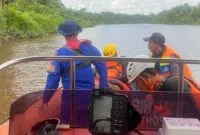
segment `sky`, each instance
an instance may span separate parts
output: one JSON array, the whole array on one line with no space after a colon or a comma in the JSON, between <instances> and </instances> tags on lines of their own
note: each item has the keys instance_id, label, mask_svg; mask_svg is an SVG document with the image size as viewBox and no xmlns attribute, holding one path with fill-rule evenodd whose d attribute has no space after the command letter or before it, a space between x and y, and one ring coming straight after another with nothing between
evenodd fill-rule
<instances>
[{"instance_id":1,"label":"sky","mask_svg":"<svg viewBox=\"0 0 200 135\"><path fill-rule=\"evenodd\" d=\"M167 9L169 9L176 6L180 4L188 3L188 4L193 6L198 4L199 2L200 4L200 0L62 0L66 7L76 9L85 8L88 10L86 11L94 12L109 11L117 13L136 14L140 13L141 14L145 14L147 15L153 13L155 14Z\"/></svg>"}]
</instances>

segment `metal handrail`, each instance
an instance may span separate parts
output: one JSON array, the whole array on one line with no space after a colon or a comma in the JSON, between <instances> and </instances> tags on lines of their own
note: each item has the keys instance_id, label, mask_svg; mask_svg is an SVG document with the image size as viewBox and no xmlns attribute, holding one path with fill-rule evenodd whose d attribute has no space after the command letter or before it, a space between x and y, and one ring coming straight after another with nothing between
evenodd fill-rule
<instances>
[{"instance_id":1,"label":"metal handrail","mask_svg":"<svg viewBox=\"0 0 200 135\"><path fill-rule=\"evenodd\" d=\"M58 60L62 61L71 60L81 60L86 61L90 60L95 61L125 61L130 62L128 61L140 62L153 63L153 62L170 63L174 63L191 64L200 64L200 60L186 59L174 59L176 58L169 59L151 58L152 59L147 58L143 58L125 57L107 57L89 56L55 56L46 56L48 57L40 56L33 56L31 57L27 57L11 60L0 65L0 71L7 67L21 63L29 62L34 61L43 61Z\"/></svg>"},{"instance_id":2,"label":"metal handrail","mask_svg":"<svg viewBox=\"0 0 200 135\"><path fill-rule=\"evenodd\" d=\"M45 56L47 57L41 56L33 56L31 57L27 57L11 60L0 65L0 71L10 66L22 63L34 61L47 61L54 60L65 61L69 61L72 63L76 60L81 60L86 61L90 60L95 61L122 61L131 62L129 61L137 62L156 63L154 62L167 63L175 63L179 64L180 72L180 80L178 92L183 92L184 78L183 71L183 64L200 64L200 60L184 59L173 59L175 58L170 59L152 58L151 59L147 58L143 58L125 57L108 57L90 56L52 56ZM73 63L71 67L70 68L71 77L74 78L73 71L72 71L75 67ZM71 88L73 88L74 84L74 79L71 84Z\"/></svg>"},{"instance_id":3,"label":"metal handrail","mask_svg":"<svg viewBox=\"0 0 200 135\"><path fill-rule=\"evenodd\" d=\"M186 64L200 64L200 60L184 59L176 59L174 58L170 59L152 58L151 59L147 58L143 58L125 57L108 57L90 56L54 56L50 57L36 56L31 56L33 57L28 57L11 60L0 65L0 72L4 69L13 65L14 65L27 62L36 61L49 61L54 60L65 61L69 61L70 63L70 87L73 91L74 89L75 91L75 85L76 81L75 76L75 62L76 60L89 61L115 61L136 62L155 63L157 62L162 63L177 63L179 66L180 71L179 74L180 75L179 82L178 92L181 93L183 92L184 82L184 69L183 65ZM73 106L72 111L75 111L75 95L74 91L73 92L73 102L72 100ZM72 125L74 125L74 121L75 119L73 118L73 122ZM177 115L179 115L179 112L177 112ZM179 104L178 107L180 107ZM73 114L73 112L71 113Z\"/></svg>"}]
</instances>

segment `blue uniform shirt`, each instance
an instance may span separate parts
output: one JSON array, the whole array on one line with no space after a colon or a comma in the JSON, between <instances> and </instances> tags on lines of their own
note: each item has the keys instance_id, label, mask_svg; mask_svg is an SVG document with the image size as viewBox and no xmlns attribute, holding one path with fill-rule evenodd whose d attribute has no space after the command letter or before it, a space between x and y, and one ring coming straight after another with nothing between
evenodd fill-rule
<instances>
[{"instance_id":1,"label":"blue uniform shirt","mask_svg":"<svg viewBox=\"0 0 200 135\"><path fill-rule=\"evenodd\" d=\"M60 80L60 78L64 89L70 89L70 71L69 73L70 67L70 63L67 61L53 61L52 60L51 65L56 68L52 71L48 71L47 81L46 84L44 92L44 96L43 98L44 102L48 102L51 97L57 88L58 88ZM76 65L82 64L83 66L79 68L77 65L76 72L76 89L88 89L92 90L94 88L95 76L93 72L92 71L91 63L87 63L87 64L82 61L76 61ZM92 62L97 70L99 74L100 78L100 88L104 88L108 87L107 78L107 67L105 63L104 62L100 62L92 61ZM97 48L87 42L82 42L79 48L79 52L86 56L101 56L101 55ZM77 56L77 52L65 46L56 51L56 55L59 56ZM54 90L51 92L47 92L47 90Z\"/></svg>"}]
</instances>

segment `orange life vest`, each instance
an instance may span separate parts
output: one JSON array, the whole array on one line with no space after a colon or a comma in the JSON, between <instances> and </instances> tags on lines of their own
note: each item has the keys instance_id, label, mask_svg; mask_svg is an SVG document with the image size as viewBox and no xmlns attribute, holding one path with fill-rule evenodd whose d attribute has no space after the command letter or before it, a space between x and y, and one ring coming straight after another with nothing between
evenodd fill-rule
<instances>
[{"instance_id":1,"label":"orange life vest","mask_svg":"<svg viewBox=\"0 0 200 135\"><path fill-rule=\"evenodd\" d=\"M176 53L174 49L173 49L167 45L166 48L166 49L162 56L160 57L163 58L170 58L172 56L176 56L178 58L183 58L178 54ZM160 63L159 68L159 74L164 77L168 76L170 75L169 68L169 63ZM184 75L187 77L192 78L192 74L190 69L189 68L187 64L185 64L183 65L184 71Z\"/></svg>"},{"instance_id":2,"label":"orange life vest","mask_svg":"<svg viewBox=\"0 0 200 135\"><path fill-rule=\"evenodd\" d=\"M188 89L184 87L184 91L185 89L184 93L188 93L190 97L190 93L192 98L191 99L193 100L193 104L195 104L197 110L200 112L200 87L198 83L193 80L189 78L185 77L184 80L185 83L187 83L187 85L189 89ZM156 106L156 110L160 113L161 111L163 115L164 113L165 115L162 116L166 116L166 114L167 113L165 109L164 104L162 105ZM185 102L188 102L186 99ZM177 82L177 86L178 88L178 84ZM174 89L172 90L176 90L178 89ZM177 78L179 77L177 76L176 76ZM185 84L184 86L186 86Z\"/></svg>"},{"instance_id":3,"label":"orange life vest","mask_svg":"<svg viewBox=\"0 0 200 135\"><path fill-rule=\"evenodd\" d=\"M116 61L108 61L110 62L106 62L108 70L107 69L108 74L107 72L108 76L108 78L118 78L122 76L123 74L123 69L124 71L123 66L120 62Z\"/></svg>"},{"instance_id":4,"label":"orange life vest","mask_svg":"<svg viewBox=\"0 0 200 135\"><path fill-rule=\"evenodd\" d=\"M130 86L132 90L140 90L145 91L152 92L156 91L156 86L158 85L156 85L159 81L160 83L161 76L157 74L156 75L151 77L151 79L148 79L140 75L135 79L134 80L134 81L130 83Z\"/></svg>"}]
</instances>

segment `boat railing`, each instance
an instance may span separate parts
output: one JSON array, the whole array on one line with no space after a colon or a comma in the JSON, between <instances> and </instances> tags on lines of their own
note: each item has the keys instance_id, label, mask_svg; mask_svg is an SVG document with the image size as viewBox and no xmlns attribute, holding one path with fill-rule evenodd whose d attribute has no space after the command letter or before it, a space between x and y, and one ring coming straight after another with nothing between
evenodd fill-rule
<instances>
[{"instance_id":1,"label":"boat railing","mask_svg":"<svg viewBox=\"0 0 200 135\"><path fill-rule=\"evenodd\" d=\"M178 92L183 92L184 79L183 66L185 64L200 64L200 60L186 59L169 59L151 58L152 59L147 58L143 58L125 57L111 57L85 56L86 57L80 56L57 56L49 57L37 56L33 56L31 57L27 57L11 60L0 65L0 72L4 69L13 65L29 62L36 61L49 61L54 60L65 61L69 61L70 63L70 69L71 85L71 89L75 89L75 72L74 72L76 69L75 62L76 60L89 61L116 61L133 62L137 62L154 63L158 62L161 63L177 63L179 66L180 71L179 73L180 77L179 82Z\"/></svg>"},{"instance_id":2,"label":"boat railing","mask_svg":"<svg viewBox=\"0 0 200 135\"><path fill-rule=\"evenodd\" d=\"M132 62L136 62L155 63L177 63L179 67L180 70L179 75L180 75L178 87L178 93L183 93L184 81L184 76L183 65L186 64L200 64L200 60L184 59L169 59L151 58L143 58L125 57L101 57L95 56L97 57L89 56L84 56L86 57L80 56L55 56L51 57L35 56L31 56L33 57L28 57L11 60L0 65L0 72L10 66L22 63L37 61L49 61L54 60L65 61L69 61L70 63L70 87L72 91L76 89L76 87L75 82L76 84L75 72L76 68L75 63L77 60L86 61L115 61ZM74 114L73 111L75 111L75 101L74 96L75 98L75 92L72 92L72 104L73 108L72 111L72 115ZM182 112L177 112L177 116L180 113ZM73 120L71 125L73 125ZM76 116L72 116L72 118L74 117ZM180 108L182 108L181 105Z\"/></svg>"}]
</instances>

